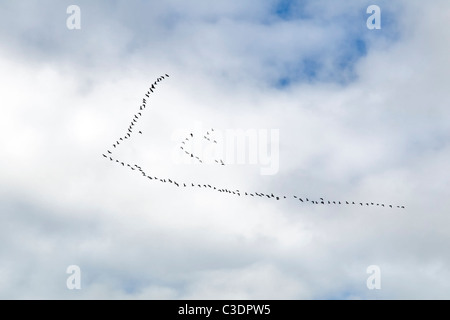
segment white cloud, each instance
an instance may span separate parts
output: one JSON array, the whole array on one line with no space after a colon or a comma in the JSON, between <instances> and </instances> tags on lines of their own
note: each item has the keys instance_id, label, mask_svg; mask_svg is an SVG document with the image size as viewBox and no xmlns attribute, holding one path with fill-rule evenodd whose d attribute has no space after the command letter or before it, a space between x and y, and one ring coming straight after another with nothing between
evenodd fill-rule
<instances>
[{"instance_id":1,"label":"white cloud","mask_svg":"<svg viewBox=\"0 0 450 320\"><path fill-rule=\"evenodd\" d=\"M65 5L48 2L45 10L33 2L3 3L0 15L0 145L1 149L0 228L0 298L174 298L248 298L349 298L448 298L448 219L448 79L448 28L444 28L450 7L442 0L426 7L416 2L380 3L387 20L380 31L366 31L351 24L360 20L365 27L365 8L357 1L342 7L328 1L315 1L300 9L313 18L283 20L272 12L276 2L263 6L250 2L219 1L213 7L174 1L139 7L136 2L110 4L81 2L82 28L79 32L65 29ZM209 166L173 164L171 154L176 145L171 136L179 129L190 130L199 121L205 128L280 129L280 172L274 176L261 176L256 166ZM144 132L115 152L120 158L141 163L144 170L156 176L254 191L345 201L405 204L406 210L340 205L306 205L292 198L279 201L232 196L197 188L181 188L151 181L100 156L123 133L150 83L163 73L170 73L152 96L139 128ZM82 291L69 291L65 286L67 265L78 264L82 271ZM382 272L382 290L373 291L366 289L366 266L378 264ZM324 65L312 80L300 66L312 56ZM367 54L360 56L345 46L358 37L367 42ZM338 68L339 57L351 54L356 64ZM275 84L286 75L293 81L281 88Z\"/></svg>"}]
</instances>

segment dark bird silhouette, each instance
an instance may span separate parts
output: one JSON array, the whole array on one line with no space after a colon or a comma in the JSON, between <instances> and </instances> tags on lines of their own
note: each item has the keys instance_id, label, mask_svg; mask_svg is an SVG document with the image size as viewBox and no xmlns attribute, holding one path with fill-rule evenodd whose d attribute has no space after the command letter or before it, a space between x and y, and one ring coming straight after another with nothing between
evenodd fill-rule
<instances>
[{"instance_id":1,"label":"dark bird silhouette","mask_svg":"<svg viewBox=\"0 0 450 320\"><path fill-rule=\"evenodd\" d=\"M108 150L106 151L110 154L112 154L112 152Z\"/></svg>"},{"instance_id":2,"label":"dark bird silhouette","mask_svg":"<svg viewBox=\"0 0 450 320\"><path fill-rule=\"evenodd\" d=\"M104 154L102 155L106 158L108 157Z\"/></svg>"},{"instance_id":3,"label":"dark bird silhouette","mask_svg":"<svg viewBox=\"0 0 450 320\"><path fill-rule=\"evenodd\" d=\"M139 131L140 134L143 134L141 133L143 132Z\"/></svg>"}]
</instances>

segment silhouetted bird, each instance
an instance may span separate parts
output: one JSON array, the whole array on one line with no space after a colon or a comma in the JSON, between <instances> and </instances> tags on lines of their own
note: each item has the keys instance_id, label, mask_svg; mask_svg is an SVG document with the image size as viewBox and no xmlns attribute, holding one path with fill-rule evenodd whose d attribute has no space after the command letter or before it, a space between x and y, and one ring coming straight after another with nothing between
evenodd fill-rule
<instances>
[{"instance_id":1,"label":"silhouetted bird","mask_svg":"<svg viewBox=\"0 0 450 320\"><path fill-rule=\"evenodd\" d=\"M143 132L139 131L140 134L143 134L141 133Z\"/></svg>"},{"instance_id":2,"label":"silhouetted bird","mask_svg":"<svg viewBox=\"0 0 450 320\"><path fill-rule=\"evenodd\" d=\"M108 150L106 151L110 154L112 154L112 152Z\"/></svg>"},{"instance_id":3,"label":"silhouetted bird","mask_svg":"<svg viewBox=\"0 0 450 320\"><path fill-rule=\"evenodd\" d=\"M104 154L102 155L106 158L108 157Z\"/></svg>"}]
</instances>

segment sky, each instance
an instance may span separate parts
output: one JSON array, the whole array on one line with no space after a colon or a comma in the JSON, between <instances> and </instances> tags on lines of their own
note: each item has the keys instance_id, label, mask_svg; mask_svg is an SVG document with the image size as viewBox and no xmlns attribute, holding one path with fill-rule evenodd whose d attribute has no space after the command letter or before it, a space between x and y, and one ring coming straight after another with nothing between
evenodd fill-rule
<instances>
[{"instance_id":1,"label":"sky","mask_svg":"<svg viewBox=\"0 0 450 320\"><path fill-rule=\"evenodd\" d=\"M422 1L333 1L329 0L161 1L0 1L0 299L450 299L450 214L450 179L449 40L450 3L444 0ZM161 76L165 76L148 98L132 137L115 149L112 144L125 134L148 89ZM249 137L244 164L239 162L228 143L235 132L256 134L256 142ZM141 173L101 156L111 150L115 159L140 166L146 174L187 183L188 188L145 178ZM368 6L380 6L381 30L367 28ZM69 5L80 7L80 29L68 29ZM79 289L67 288L68 266L79 266ZM377 266L379 288L368 289L369 266ZM181 141L191 144L202 163L180 151ZM240 195L214 191L203 184L240 191ZM282 199L254 196L244 196L244 192L274 194ZM227 157L225 166L201 157ZM203 138L208 133L219 141L216 145Z\"/></svg>"}]
</instances>

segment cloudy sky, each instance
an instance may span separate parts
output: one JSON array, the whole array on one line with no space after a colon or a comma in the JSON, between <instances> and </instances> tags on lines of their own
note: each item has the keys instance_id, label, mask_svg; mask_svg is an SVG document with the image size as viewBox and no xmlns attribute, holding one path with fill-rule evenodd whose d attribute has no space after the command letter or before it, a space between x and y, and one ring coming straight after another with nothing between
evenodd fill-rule
<instances>
[{"instance_id":1,"label":"cloudy sky","mask_svg":"<svg viewBox=\"0 0 450 320\"><path fill-rule=\"evenodd\" d=\"M0 7L0 299L414 299L450 299L450 194L449 24L450 4L447 0L419 1L246 0L188 1L19 1L3 0ZM213 127L219 143L215 146L223 155L232 152L225 147L227 132L259 132L258 150L268 148L257 156L257 163L230 161L224 166L196 161L180 152L180 142L194 131L198 154L205 156L212 146L201 136ZM112 150L116 159L141 166L148 175L245 192L274 193L282 200L227 194L202 187L180 187L148 179L139 173L103 157L106 150ZM132 137L114 150L111 144L124 135L149 86L163 74L168 74L147 100L147 106ZM381 8L381 29L368 30L366 8L374 3ZM81 271L81 290L69 290L66 285L69 265L78 265ZM67 7L74 4L80 8L80 30L67 28ZM368 266L379 266L381 289L368 290ZM295 197L324 200L325 204L300 203ZM355 201L358 205L328 205L327 201ZM271 163L274 169L271 174L261 174ZM280 138L270 141L270 133L278 132Z\"/></svg>"}]
</instances>

